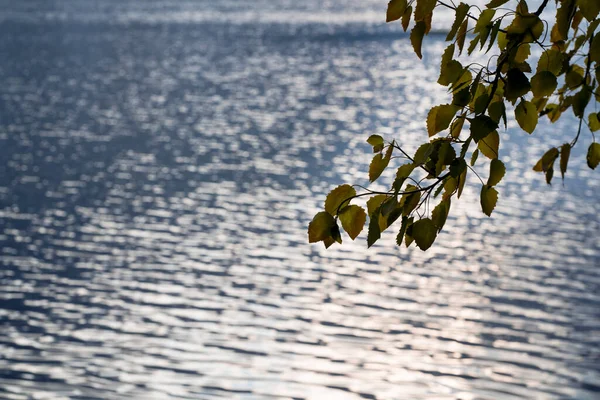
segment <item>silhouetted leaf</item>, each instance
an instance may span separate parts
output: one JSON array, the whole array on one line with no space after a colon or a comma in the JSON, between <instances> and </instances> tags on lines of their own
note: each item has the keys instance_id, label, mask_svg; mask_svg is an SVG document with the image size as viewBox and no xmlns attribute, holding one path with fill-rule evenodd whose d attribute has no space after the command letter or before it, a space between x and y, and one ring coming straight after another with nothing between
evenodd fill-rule
<instances>
[{"instance_id":1,"label":"silhouetted leaf","mask_svg":"<svg viewBox=\"0 0 600 400\"><path fill-rule=\"evenodd\" d=\"M414 161L414 165L417 166L423 164L427 159L429 157L433 150L433 145L430 143L425 143L418 148L413 158Z\"/></svg>"},{"instance_id":2,"label":"silhouetted leaf","mask_svg":"<svg viewBox=\"0 0 600 400\"><path fill-rule=\"evenodd\" d=\"M571 149L571 145L567 143L566 143L561 146L560 153L560 167L562 179L564 180L564 176L567 169L570 153Z\"/></svg>"},{"instance_id":3,"label":"silhouetted leaf","mask_svg":"<svg viewBox=\"0 0 600 400\"><path fill-rule=\"evenodd\" d=\"M415 242L420 249L424 251L428 249L433 243L437 235L437 229L432 220L428 218L424 218L413 223L412 228L411 234Z\"/></svg>"},{"instance_id":4,"label":"silhouetted leaf","mask_svg":"<svg viewBox=\"0 0 600 400\"><path fill-rule=\"evenodd\" d=\"M483 184L480 196L480 202L483 212L490 217L496 205L498 197L498 192L492 186L484 185Z\"/></svg>"},{"instance_id":5,"label":"silhouetted leaf","mask_svg":"<svg viewBox=\"0 0 600 400\"><path fill-rule=\"evenodd\" d=\"M561 6L558 10L556 14L556 22L551 31L551 42L559 42L568 39L568 32L572 15L573 15L573 10L575 6L575 0L564 0L561 2Z\"/></svg>"},{"instance_id":6,"label":"silhouetted leaf","mask_svg":"<svg viewBox=\"0 0 600 400\"><path fill-rule=\"evenodd\" d=\"M470 120L470 128L471 134L473 138L477 142L484 138L492 132L498 128L498 124L487 115L480 115Z\"/></svg>"},{"instance_id":7,"label":"silhouetted leaf","mask_svg":"<svg viewBox=\"0 0 600 400\"><path fill-rule=\"evenodd\" d=\"M584 77L585 73L582 67L578 65L571 65L565 77L565 82L570 89L574 89L580 86L584 81Z\"/></svg>"},{"instance_id":8,"label":"silhouetted leaf","mask_svg":"<svg viewBox=\"0 0 600 400\"><path fill-rule=\"evenodd\" d=\"M409 26L412 14L412 10L413 10L412 6L408 6L404 13L402 17L402 22L403 31L406 32L408 27Z\"/></svg>"},{"instance_id":9,"label":"silhouetted leaf","mask_svg":"<svg viewBox=\"0 0 600 400\"><path fill-rule=\"evenodd\" d=\"M580 91L573 96L572 104L572 108L575 115L579 118L583 118L586 106L587 106L591 97L591 92L590 87L584 86Z\"/></svg>"},{"instance_id":10,"label":"silhouetted leaf","mask_svg":"<svg viewBox=\"0 0 600 400\"><path fill-rule=\"evenodd\" d=\"M552 72L548 71L539 71L531 80L531 88L533 93L535 97L540 97L549 96L553 94L557 86L557 78Z\"/></svg>"},{"instance_id":11,"label":"silhouetted leaf","mask_svg":"<svg viewBox=\"0 0 600 400\"><path fill-rule=\"evenodd\" d=\"M523 72L517 68L510 69L507 74L507 82L505 86L504 93L505 98L510 101L513 102L520 97L526 94L531 88L529 81Z\"/></svg>"},{"instance_id":12,"label":"silhouetted leaf","mask_svg":"<svg viewBox=\"0 0 600 400\"><path fill-rule=\"evenodd\" d=\"M331 233L332 228L336 225L335 220L332 215L327 212L324 211L317 213L309 225L308 229L309 243L314 243L325 239L332 236Z\"/></svg>"},{"instance_id":13,"label":"silhouetted leaf","mask_svg":"<svg viewBox=\"0 0 600 400\"><path fill-rule=\"evenodd\" d=\"M363 208L359 206L355 205L350 205L343 210L339 217L343 228L353 240L357 237L362 230L365 224L366 220L366 214Z\"/></svg>"},{"instance_id":14,"label":"silhouetted leaf","mask_svg":"<svg viewBox=\"0 0 600 400\"><path fill-rule=\"evenodd\" d=\"M502 161L496 158L491 161L490 166L490 173L487 184L489 186L494 186L498 184L505 175L506 169Z\"/></svg>"},{"instance_id":15,"label":"silhouetted leaf","mask_svg":"<svg viewBox=\"0 0 600 400\"><path fill-rule=\"evenodd\" d=\"M406 9L407 5L407 0L391 0L388 5L386 16L386 22L394 21L400 19L403 15Z\"/></svg>"},{"instance_id":16,"label":"silhouetted leaf","mask_svg":"<svg viewBox=\"0 0 600 400\"><path fill-rule=\"evenodd\" d=\"M464 20L464 21L459 29L457 36L456 42L458 46L459 50L459 55L462 53L467 32L468 28L468 18Z\"/></svg>"},{"instance_id":17,"label":"silhouetted leaf","mask_svg":"<svg viewBox=\"0 0 600 400\"><path fill-rule=\"evenodd\" d=\"M422 21L418 21L413 28L410 35L410 40L414 50L417 56L422 60L422 54L421 50L423 38L426 28L426 24Z\"/></svg>"},{"instance_id":18,"label":"silhouetted leaf","mask_svg":"<svg viewBox=\"0 0 600 400\"><path fill-rule=\"evenodd\" d=\"M454 39L454 37L458 31L466 16L469 10L469 5L464 3L460 3L456 8L455 17L453 24L446 38L446 41L450 41Z\"/></svg>"},{"instance_id":19,"label":"silhouetted leaf","mask_svg":"<svg viewBox=\"0 0 600 400\"><path fill-rule=\"evenodd\" d=\"M436 228L437 228L438 232L441 231L446 221L447 217L449 213L451 203L450 199L446 199L439 203L434 209L432 213L432 221Z\"/></svg>"},{"instance_id":20,"label":"silhouetted leaf","mask_svg":"<svg viewBox=\"0 0 600 400\"><path fill-rule=\"evenodd\" d=\"M368 233L367 242L369 248L381 237L381 233L379 223L379 217L380 213L378 209L370 216L370 220L368 229Z\"/></svg>"},{"instance_id":21,"label":"silhouetted leaf","mask_svg":"<svg viewBox=\"0 0 600 400\"><path fill-rule=\"evenodd\" d=\"M520 127L527 132L531 134L535 129L537 125L538 121L538 116L536 107L530 102L522 99L515 109L515 117Z\"/></svg>"},{"instance_id":22,"label":"silhouetted leaf","mask_svg":"<svg viewBox=\"0 0 600 400\"><path fill-rule=\"evenodd\" d=\"M409 219L408 217L404 216L403 215L401 223L401 227L398 234L396 238L396 242L398 246L401 246L403 241L404 237L407 227Z\"/></svg>"},{"instance_id":23,"label":"silhouetted leaf","mask_svg":"<svg viewBox=\"0 0 600 400\"><path fill-rule=\"evenodd\" d=\"M600 162L600 144L594 142L589 146L586 159L588 165L591 169L595 169L598 165Z\"/></svg>"},{"instance_id":24,"label":"silhouetted leaf","mask_svg":"<svg viewBox=\"0 0 600 400\"><path fill-rule=\"evenodd\" d=\"M413 171L415 167L413 164L406 164L399 167L396 174L396 177L393 184L393 188L397 194L400 191L403 184Z\"/></svg>"},{"instance_id":25,"label":"silhouetted leaf","mask_svg":"<svg viewBox=\"0 0 600 400\"><path fill-rule=\"evenodd\" d=\"M416 0L415 16L414 14L415 21L425 21L429 15L433 12L436 4L436 0Z\"/></svg>"},{"instance_id":26,"label":"silhouetted leaf","mask_svg":"<svg viewBox=\"0 0 600 400\"><path fill-rule=\"evenodd\" d=\"M459 138L461 132L465 121L465 115L467 114L464 114L458 117L452 122L450 132L452 137L456 139L457 138Z\"/></svg>"},{"instance_id":27,"label":"silhouetted leaf","mask_svg":"<svg viewBox=\"0 0 600 400\"><path fill-rule=\"evenodd\" d=\"M492 0L485 6L488 8L496 8L504 4L510 0Z\"/></svg>"},{"instance_id":28,"label":"silhouetted leaf","mask_svg":"<svg viewBox=\"0 0 600 400\"><path fill-rule=\"evenodd\" d=\"M551 49L544 51L540 57L537 67L537 72L546 71L550 72L556 76L559 75L563 67L564 54L555 48L551 48Z\"/></svg>"},{"instance_id":29,"label":"silhouetted leaf","mask_svg":"<svg viewBox=\"0 0 600 400\"><path fill-rule=\"evenodd\" d=\"M337 215L338 211L342 209L348 205L350 200L348 200L357 194L355 190L351 185L343 184L330 191L326 198L324 207L327 212L333 216Z\"/></svg>"},{"instance_id":30,"label":"silhouetted leaf","mask_svg":"<svg viewBox=\"0 0 600 400\"><path fill-rule=\"evenodd\" d=\"M590 22L597 18L600 11L600 2L596 0L580 0L576 3L580 8L581 12L586 19Z\"/></svg>"}]
</instances>

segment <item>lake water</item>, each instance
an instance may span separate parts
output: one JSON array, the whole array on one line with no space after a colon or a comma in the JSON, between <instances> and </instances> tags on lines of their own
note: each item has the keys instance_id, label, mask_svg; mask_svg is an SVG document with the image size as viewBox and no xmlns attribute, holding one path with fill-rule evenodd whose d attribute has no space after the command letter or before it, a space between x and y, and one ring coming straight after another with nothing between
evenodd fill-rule
<instances>
[{"instance_id":1,"label":"lake water","mask_svg":"<svg viewBox=\"0 0 600 400\"><path fill-rule=\"evenodd\" d=\"M0 1L0 399L596 399L600 398L600 175L585 166L585 151L592 138L585 132L572 156L566 181L547 186L530 166L549 147L571 139L577 122L569 116L556 126L543 122L533 137L518 130L513 120L502 136L501 158L510 168L491 219L480 213L477 180L473 175L437 243L428 252L394 247L395 232L386 232L379 243L367 251L365 235L330 249L307 244L306 226L330 189L344 182L367 184L369 151L364 139L373 132L396 138L412 152L425 137L424 119L429 107L447 98L443 88L435 85L437 60L443 48L443 34L427 37L424 62L415 59L407 37L395 27L381 24L386 1L219 1Z\"/></svg>"}]
</instances>

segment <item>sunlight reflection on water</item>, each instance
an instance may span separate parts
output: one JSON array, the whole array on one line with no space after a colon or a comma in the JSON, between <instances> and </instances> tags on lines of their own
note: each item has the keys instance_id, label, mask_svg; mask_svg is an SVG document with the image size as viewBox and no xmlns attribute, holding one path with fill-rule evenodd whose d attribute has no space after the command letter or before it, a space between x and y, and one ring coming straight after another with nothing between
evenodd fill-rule
<instances>
[{"instance_id":1,"label":"sunlight reflection on water","mask_svg":"<svg viewBox=\"0 0 600 400\"><path fill-rule=\"evenodd\" d=\"M511 163L506 182L500 186L501 201L491 220L479 213L476 178L458 202L437 244L428 252L394 248L394 233L385 232L380 243L367 252L364 237L329 250L306 244L306 226L327 192L341 182L367 183L368 150L364 140L371 132L394 136L413 151L422 139L426 109L447 96L435 82L437 65L429 61L443 50L442 37L430 37L423 63L414 60L407 37L367 23L330 26L306 22L293 24L207 22L203 24L135 20L131 24L108 23L97 17L94 23L25 21L27 13L13 5L17 19L0 25L2 54L11 54L1 62L0 173L1 263L0 397L10 399L47 398L186 398L429 399L598 398L600 375L600 272L598 177L584 167L583 146L573 152L567 181L548 187L531 169L530 160L540 156L549 145L560 145L573 120L541 127L540 134L529 137L517 131L513 120L503 137L502 159ZM98 7L112 10L113 2L94 2Z\"/></svg>"}]
</instances>

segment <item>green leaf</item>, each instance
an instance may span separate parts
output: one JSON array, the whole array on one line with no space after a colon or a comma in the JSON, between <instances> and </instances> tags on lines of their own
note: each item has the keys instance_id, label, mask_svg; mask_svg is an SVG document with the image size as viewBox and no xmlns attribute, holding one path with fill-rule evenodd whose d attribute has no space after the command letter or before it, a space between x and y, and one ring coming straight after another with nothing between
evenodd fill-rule
<instances>
[{"instance_id":1,"label":"green leaf","mask_svg":"<svg viewBox=\"0 0 600 400\"><path fill-rule=\"evenodd\" d=\"M545 176L547 184L551 184L551 182L553 175L554 171L553 167L551 167L546 171Z\"/></svg>"},{"instance_id":2,"label":"green leaf","mask_svg":"<svg viewBox=\"0 0 600 400\"><path fill-rule=\"evenodd\" d=\"M422 60L422 52L421 52L423 37L425 33L426 25L424 21L418 21L413 28L410 35L410 40L416 55Z\"/></svg>"},{"instance_id":3,"label":"green leaf","mask_svg":"<svg viewBox=\"0 0 600 400\"><path fill-rule=\"evenodd\" d=\"M560 153L560 167L562 179L564 180L564 176L567 169L569 157L570 156L571 146L569 143L566 143L561 146Z\"/></svg>"},{"instance_id":4,"label":"green leaf","mask_svg":"<svg viewBox=\"0 0 600 400\"><path fill-rule=\"evenodd\" d=\"M506 99L514 103L515 100L524 95L532 88L529 81L523 72L517 68L513 68L507 72L507 82L504 89L504 95Z\"/></svg>"},{"instance_id":5,"label":"green leaf","mask_svg":"<svg viewBox=\"0 0 600 400\"><path fill-rule=\"evenodd\" d=\"M393 183L393 188L396 195L400 191L403 184L413 171L415 167L413 164L404 164L398 168L395 179Z\"/></svg>"},{"instance_id":6,"label":"green leaf","mask_svg":"<svg viewBox=\"0 0 600 400\"><path fill-rule=\"evenodd\" d=\"M487 158L492 159L498 158L499 142L499 135L497 131L494 131L478 142L478 147L479 151L487 157Z\"/></svg>"},{"instance_id":7,"label":"green leaf","mask_svg":"<svg viewBox=\"0 0 600 400\"><path fill-rule=\"evenodd\" d=\"M330 191L326 198L324 207L327 212L333 216L338 215L338 208L340 211L349 204L350 199L356 195L355 189L351 186L347 184L343 184Z\"/></svg>"},{"instance_id":8,"label":"green leaf","mask_svg":"<svg viewBox=\"0 0 600 400\"><path fill-rule=\"evenodd\" d=\"M406 224L405 237L405 246L408 248L413 241L414 240L411 235L413 225L414 217L409 217Z\"/></svg>"},{"instance_id":9,"label":"green leaf","mask_svg":"<svg viewBox=\"0 0 600 400\"><path fill-rule=\"evenodd\" d=\"M589 146L586 159L588 165L591 169L595 169L598 165L600 162L600 144L593 142L595 143L591 143L590 148Z\"/></svg>"},{"instance_id":10,"label":"green leaf","mask_svg":"<svg viewBox=\"0 0 600 400\"><path fill-rule=\"evenodd\" d=\"M407 185L406 189L406 193L402 197L399 203L403 210L403 215L407 216L417 207L421 196L421 192L417 191L418 187L411 185Z\"/></svg>"},{"instance_id":11,"label":"green leaf","mask_svg":"<svg viewBox=\"0 0 600 400\"><path fill-rule=\"evenodd\" d=\"M474 118L470 120L470 128L471 134L474 140L478 142L479 141L487 136L498 128L498 123L493 120L487 115L479 115Z\"/></svg>"},{"instance_id":12,"label":"green leaf","mask_svg":"<svg viewBox=\"0 0 600 400\"><path fill-rule=\"evenodd\" d=\"M531 80L531 87L534 97L538 98L552 95L557 87L557 78L552 72L548 71L539 71Z\"/></svg>"},{"instance_id":13,"label":"green leaf","mask_svg":"<svg viewBox=\"0 0 600 400\"><path fill-rule=\"evenodd\" d=\"M496 205L498 197L498 193L494 187L486 185L483 185L480 196L480 201L483 212L490 217Z\"/></svg>"},{"instance_id":14,"label":"green leaf","mask_svg":"<svg viewBox=\"0 0 600 400\"><path fill-rule=\"evenodd\" d=\"M441 231L447 219L449 213L451 202L450 197L449 199L444 200L437 205L434 209L432 213L432 220L439 233Z\"/></svg>"},{"instance_id":15,"label":"green leaf","mask_svg":"<svg viewBox=\"0 0 600 400\"><path fill-rule=\"evenodd\" d=\"M366 214L363 208L359 206L355 205L350 205L343 210L339 217L343 228L353 240L357 237L362 230L365 224L366 220Z\"/></svg>"},{"instance_id":16,"label":"green leaf","mask_svg":"<svg viewBox=\"0 0 600 400\"><path fill-rule=\"evenodd\" d=\"M458 31L466 16L469 10L470 6L464 3L460 3L456 8L455 19L449 33L446 38L446 41L451 41L454 37Z\"/></svg>"},{"instance_id":17,"label":"green leaf","mask_svg":"<svg viewBox=\"0 0 600 400\"><path fill-rule=\"evenodd\" d=\"M552 148L546 152L533 168L534 171L541 172L547 172L553 165L555 161L559 154L559 150L556 148Z\"/></svg>"},{"instance_id":18,"label":"green leaf","mask_svg":"<svg viewBox=\"0 0 600 400\"><path fill-rule=\"evenodd\" d=\"M455 114L459 107L449 104L444 104L433 107L428 114L427 121L427 127L428 133L430 137L448 128Z\"/></svg>"},{"instance_id":19,"label":"green leaf","mask_svg":"<svg viewBox=\"0 0 600 400\"><path fill-rule=\"evenodd\" d=\"M538 115L537 110L534 104L526 100L522 100L515 109L515 117L520 127L524 130L530 134L534 131L537 125L538 121Z\"/></svg>"},{"instance_id":20,"label":"green leaf","mask_svg":"<svg viewBox=\"0 0 600 400\"><path fill-rule=\"evenodd\" d=\"M372 183L378 178L388 165L392 155L393 147L394 146L390 145L387 150L385 156L380 153L375 155L372 160L369 167L369 178Z\"/></svg>"},{"instance_id":21,"label":"green leaf","mask_svg":"<svg viewBox=\"0 0 600 400\"><path fill-rule=\"evenodd\" d=\"M403 15L406 9L407 5L407 0L391 0L388 5L386 16L386 22L394 21L400 19Z\"/></svg>"},{"instance_id":22,"label":"green leaf","mask_svg":"<svg viewBox=\"0 0 600 400\"><path fill-rule=\"evenodd\" d=\"M496 158L491 161L490 166L490 173L487 184L489 186L494 186L498 184L505 175L506 169L502 161Z\"/></svg>"},{"instance_id":23,"label":"green leaf","mask_svg":"<svg viewBox=\"0 0 600 400\"><path fill-rule=\"evenodd\" d=\"M368 229L368 233L367 242L369 248L381 237L381 233L379 223L379 219L380 213L378 209L370 216L370 220Z\"/></svg>"},{"instance_id":24,"label":"green leaf","mask_svg":"<svg viewBox=\"0 0 600 400\"><path fill-rule=\"evenodd\" d=\"M475 27L473 31L473 33L478 33L483 32L487 29L489 30L488 24L489 25L491 24L490 23L495 14L495 10L493 9L487 9L482 11L478 19Z\"/></svg>"},{"instance_id":25,"label":"green leaf","mask_svg":"<svg viewBox=\"0 0 600 400\"><path fill-rule=\"evenodd\" d=\"M385 143L383 138L379 135L372 135L367 139L367 143L369 143L372 147L373 145L373 152L375 153L380 152L383 150Z\"/></svg>"},{"instance_id":26,"label":"green leaf","mask_svg":"<svg viewBox=\"0 0 600 400\"><path fill-rule=\"evenodd\" d=\"M508 2L508 0L492 0L485 6L488 8L496 8Z\"/></svg>"},{"instance_id":27,"label":"green leaf","mask_svg":"<svg viewBox=\"0 0 600 400\"><path fill-rule=\"evenodd\" d=\"M590 130L593 132L600 130L600 114L598 113L590 113L588 116L588 122Z\"/></svg>"},{"instance_id":28,"label":"green leaf","mask_svg":"<svg viewBox=\"0 0 600 400\"><path fill-rule=\"evenodd\" d=\"M455 119L451 126L450 132L452 137L456 139L457 138L459 138L461 132L466 118L465 119L465 114L463 114Z\"/></svg>"},{"instance_id":29,"label":"green leaf","mask_svg":"<svg viewBox=\"0 0 600 400\"><path fill-rule=\"evenodd\" d=\"M466 182L466 178L468 169L466 168L465 168L462 173L459 177L458 180L457 193L457 197L460 198L464 188L464 186Z\"/></svg>"},{"instance_id":30,"label":"green leaf","mask_svg":"<svg viewBox=\"0 0 600 400\"><path fill-rule=\"evenodd\" d=\"M420 146L417 150L413 158L414 164L416 166L420 165L426 162L433 150L433 145L430 143L425 143Z\"/></svg>"},{"instance_id":31,"label":"green leaf","mask_svg":"<svg viewBox=\"0 0 600 400\"><path fill-rule=\"evenodd\" d=\"M375 212L385 200L388 196L384 194L373 195L367 202L368 217L372 218L374 212Z\"/></svg>"},{"instance_id":32,"label":"green leaf","mask_svg":"<svg viewBox=\"0 0 600 400\"><path fill-rule=\"evenodd\" d=\"M584 77L585 73L582 67L578 65L571 65L565 77L565 82L570 89L574 89L581 85L584 81Z\"/></svg>"},{"instance_id":33,"label":"green leaf","mask_svg":"<svg viewBox=\"0 0 600 400\"><path fill-rule=\"evenodd\" d=\"M335 220L333 216L327 212L323 211L318 213L317 213L309 225L308 230L309 243L314 243L323 240L332 236L331 230L336 226Z\"/></svg>"},{"instance_id":34,"label":"green leaf","mask_svg":"<svg viewBox=\"0 0 600 400\"><path fill-rule=\"evenodd\" d=\"M591 62L600 63L600 33L597 33L592 40L589 51L590 56L590 60Z\"/></svg>"},{"instance_id":35,"label":"green leaf","mask_svg":"<svg viewBox=\"0 0 600 400\"><path fill-rule=\"evenodd\" d=\"M486 51L486 53L490 51L493 46L495 42L501 26L501 19L498 19L494 24L492 28L490 36L489 45Z\"/></svg>"},{"instance_id":36,"label":"green leaf","mask_svg":"<svg viewBox=\"0 0 600 400\"><path fill-rule=\"evenodd\" d=\"M562 70L563 66L564 54L555 48L551 48L543 53L540 57L537 67L537 72L546 71L550 72L556 76L559 75Z\"/></svg>"},{"instance_id":37,"label":"green leaf","mask_svg":"<svg viewBox=\"0 0 600 400\"><path fill-rule=\"evenodd\" d=\"M413 223L411 235L419 248L424 251L431 247L436 238L437 234L437 230L432 220L428 218L424 218Z\"/></svg>"},{"instance_id":38,"label":"green leaf","mask_svg":"<svg viewBox=\"0 0 600 400\"><path fill-rule=\"evenodd\" d=\"M503 118L505 127L506 129L506 112L504 102L503 100L498 100L500 101L495 101L491 102L488 108L488 112L493 121L499 124L501 118Z\"/></svg>"},{"instance_id":39,"label":"green leaf","mask_svg":"<svg viewBox=\"0 0 600 400\"><path fill-rule=\"evenodd\" d=\"M470 164L472 166L474 166L477 160L479 154L479 150L477 149L476 148L472 154Z\"/></svg>"}]
</instances>

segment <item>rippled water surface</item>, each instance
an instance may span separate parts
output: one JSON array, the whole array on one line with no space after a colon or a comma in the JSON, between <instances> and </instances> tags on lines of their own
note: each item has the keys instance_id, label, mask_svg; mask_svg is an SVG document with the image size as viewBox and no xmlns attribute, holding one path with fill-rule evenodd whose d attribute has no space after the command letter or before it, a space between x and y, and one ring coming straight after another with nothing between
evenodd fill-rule
<instances>
[{"instance_id":1,"label":"rippled water surface","mask_svg":"<svg viewBox=\"0 0 600 400\"><path fill-rule=\"evenodd\" d=\"M306 243L306 226L330 189L341 182L367 183L368 150L364 140L372 132L395 137L412 151L424 137L424 116L430 106L445 99L444 89L435 85L437 58L443 49L442 36L429 37L423 63L412 55L407 37L378 22L386 1L260 1L248 5L240 1L2 1L0 35L0 398L7 399L492 399L600 399L600 178L585 167L584 151L591 138L586 134L573 156L566 181L548 186L531 169L532 160L573 132L572 118L553 126L544 123L531 138L509 123L500 156L511 167L505 184L500 185L500 203L491 220L479 212L477 179L473 176L436 245L426 253L394 247L394 232L385 232L380 242L367 252L365 236L329 250Z\"/></svg>"}]
</instances>

